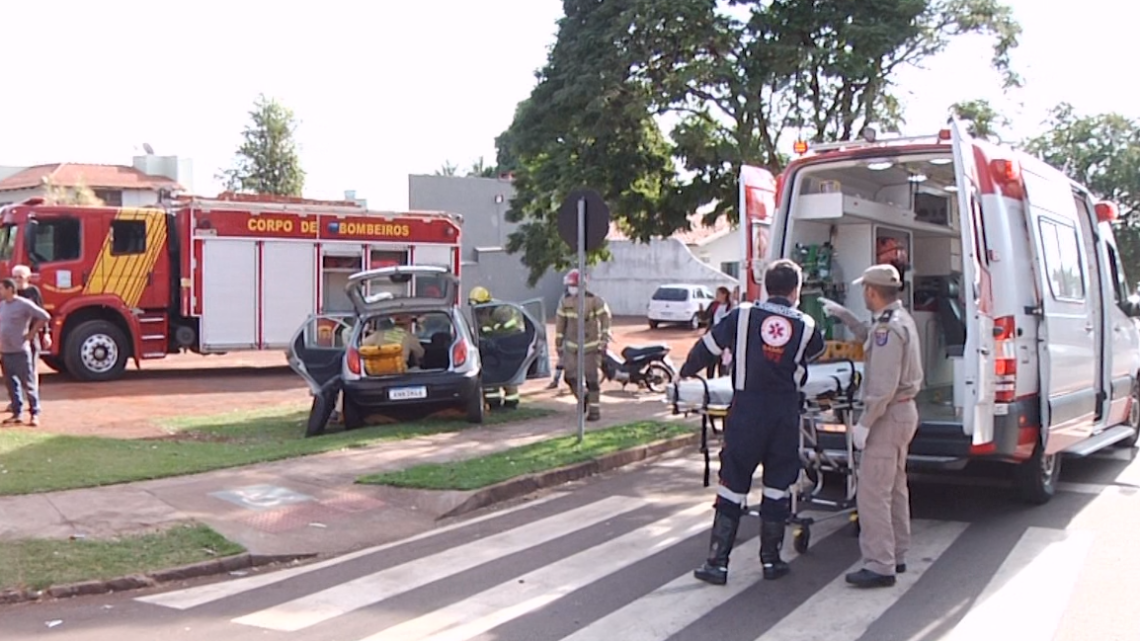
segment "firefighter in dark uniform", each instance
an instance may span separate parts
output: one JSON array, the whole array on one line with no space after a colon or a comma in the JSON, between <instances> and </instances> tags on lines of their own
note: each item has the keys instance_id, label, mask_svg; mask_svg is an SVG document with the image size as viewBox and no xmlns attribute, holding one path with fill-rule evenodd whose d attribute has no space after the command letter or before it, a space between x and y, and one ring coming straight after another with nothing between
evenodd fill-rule
<instances>
[{"instance_id":1,"label":"firefighter in dark uniform","mask_svg":"<svg viewBox=\"0 0 1140 641\"><path fill-rule=\"evenodd\" d=\"M718 585L726 584L729 558L757 465L763 463L760 558L765 580L778 579L789 572L789 566L779 557L790 512L791 486L797 481L801 467L799 452L799 429L803 402L800 390L807 377L807 363L822 354L826 345L812 318L796 309L802 281L801 268L790 260L773 261L765 273L765 288L769 295L768 301L736 307L694 346L680 372L682 377L692 377L718 359L725 349L733 349L734 358L731 367L735 393L725 421L724 445L720 453L719 482L708 559L694 574L697 579Z\"/></svg>"},{"instance_id":2,"label":"firefighter in dark uniform","mask_svg":"<svg viewBox=\"0 0 1140 641\"><path fill-rule=\"evenodd\" d=\"M492 338L525 332L525 322L518 310L508 305L497 305L499 306L476 307L474 313L480 336ZM485 388L484 396L491 408L503 407L507 409L516 409L521 401L518 385L505 385L501 387ZM468 302L473 307L494 302L491 294L487 288L478 285L469 292Z\"/></svg>"}]
</instances>

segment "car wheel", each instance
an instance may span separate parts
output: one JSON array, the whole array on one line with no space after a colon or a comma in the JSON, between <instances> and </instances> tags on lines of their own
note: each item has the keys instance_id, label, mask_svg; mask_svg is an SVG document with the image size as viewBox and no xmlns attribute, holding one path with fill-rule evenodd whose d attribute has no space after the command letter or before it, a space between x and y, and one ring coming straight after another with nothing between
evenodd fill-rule
<instances>
[{"instance_id":1,"label":"car wheel","mask_svg":"<svg viewBox=\"0 0 1140 641\"><path fill-rule=\"evenodd\" d=\"M648 323L649 328L654 330L658 328L659 327L659 323L658 322L653 320L649 320Z\"/></svg>"},{"instance_id":2,"label":"car wheel","mask_svg":"<svg viewBox=\"0 0 1140 641\"><path fill-rule=\"evenodd\" d=\"M700 315L695 313L691 319L690 318L689 325L689 329L695 330L700 328Z\"/></svg>"},{"instance_id":3,"label":"car wheel","mask_svg":"<svg viewBox=\"0 0 1140 641\"><path fill-rule=\"evenodd\" d=\"M1059 477L1062 457L1058 454L1045 455L1045 444L1040 437L1031 458L1020 464L1015 469L1014 478L1018 493L1022 499L1031 504L1042 505L1049 502L1056 493L1056 485Z\"/></svg>"},{"instance_id":4,"label":"car wheel","mask_svg":"<svg viewBox=\"0 0 1140 641\"><path fill-rule=\"evenodd\" d=\"M311 437L319 436L324 433L334 411L342 386L341 379L337 378L328 383L319 393L314 395L310 413L306 427L305 437Z\"/></svg>"},{"instance_id":5,"label":"car wheel","mask_svg":"<svg viewBox=\"0 0 1140 641\"><path fill-rule=\"evenodd\" d=\"M347 430L357 429L365 425L365 417L359 405L345 393L343 400L343 416L345 428Z\"/></svg>"},{"instance_id":6,"label":"car wheel","mask_svg":"<svg viewBox=\"0 0 1140 641\"><path fill-rule=\"evenodd\" d=\"M481 385L477 385L475 389L468 398L466 405L466 421L473 424L481 424L484 422L486 407L483 390Z\"/></svg>"}]
</instances>

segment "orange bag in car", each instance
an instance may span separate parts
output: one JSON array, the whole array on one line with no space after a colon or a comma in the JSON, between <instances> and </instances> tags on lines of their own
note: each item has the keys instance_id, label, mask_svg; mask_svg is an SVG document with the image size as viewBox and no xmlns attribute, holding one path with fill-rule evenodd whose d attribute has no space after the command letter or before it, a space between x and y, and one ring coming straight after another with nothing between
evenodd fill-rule
<instances>
[{"instance_id":1,"label":"orange bag in car","mask_svg":"<svg viewBox=\"0 0 1140 641\"><path fill-rule=\"evenodd\" d=\"M359 352L363 361L365 373L370 376L390 375L404 373L406 369L406 362L403 356L403 346L396 344L390 344L379 346L361 346Z\"/></svg>"}]
</instances>

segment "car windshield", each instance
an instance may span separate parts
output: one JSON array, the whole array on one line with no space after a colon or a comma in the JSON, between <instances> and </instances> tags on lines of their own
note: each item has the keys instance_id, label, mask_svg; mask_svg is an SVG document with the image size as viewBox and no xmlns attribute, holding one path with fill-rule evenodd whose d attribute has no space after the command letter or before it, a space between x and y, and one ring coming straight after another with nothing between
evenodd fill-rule
<instances>
[{"instance_id":1,"label":"car windshield","mask_svg":"<svg viewBox=\"0 0 1140 641\"><path fill-rule=\"evenodd\" d=\"M660 301L665 301L676 302L689 300L689 291L683 288L669 287L662 287L657 289L651 300Z\"/></svg>"}]
</instances>

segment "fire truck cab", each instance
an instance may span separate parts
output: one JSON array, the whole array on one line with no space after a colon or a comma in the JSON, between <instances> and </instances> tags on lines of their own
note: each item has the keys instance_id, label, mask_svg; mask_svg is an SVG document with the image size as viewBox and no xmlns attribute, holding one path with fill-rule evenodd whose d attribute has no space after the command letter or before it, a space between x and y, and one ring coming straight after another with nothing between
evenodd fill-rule
<instances>
[{"instance_id":1,"label":"fire truck cab","mask_svg":"<svg viewBox=\"0 0 1140 641\"><path fill-rule=\"evenodd\" d=\"M416 264L441 266L459 276L460 216L442 212L373 213L351 202L226 194L213 198L186 197L149 208L63 206L35 200L0 208L0 277L7 277L15 264L29 265L52 318L53 346L41 356L47 365L81 380L104 381L121 377L129 360L155 359L185 351L209 355L241 350L286 349L298 327L313 314L352 310L345 288L352 273L379 267ZM417 280L401 286L420 289L433 286Z\"/></svg>"},{"instance_id":2,"label":"fire truck cab","mask_svg":"<svg viewBox=\"0 0 1140 641\"><path fill-rule=\"evenodd\" d=\"M1113 233L1116 206L1096 200L1088 189L1047 164L1023 152L970 137L958 122L936 136L885 140L867 139L796 149L801 153L778 178L760 168L745 167L741 175L742 238L746 259L742 285L751 300L761 299L764 265L777 258L791 258L803 265L805 283L800 306L818 321L838 353L858 353L845 326L823 316L819 297L835 300L870 322L860 291L849 284L873 263L905 264L903 302L917 323L926 379L917 399L921 423L909 450L911 467L961 468L974 459L1013 463L1015 484L1029 501L1042 504L1054 494L1062 457L1082 457L1115 444L1135 446L1140 427L1140 308L1128 284ZM841 436L829 435L825 449L845 452Z\"/></svg>"}]
</instances>

